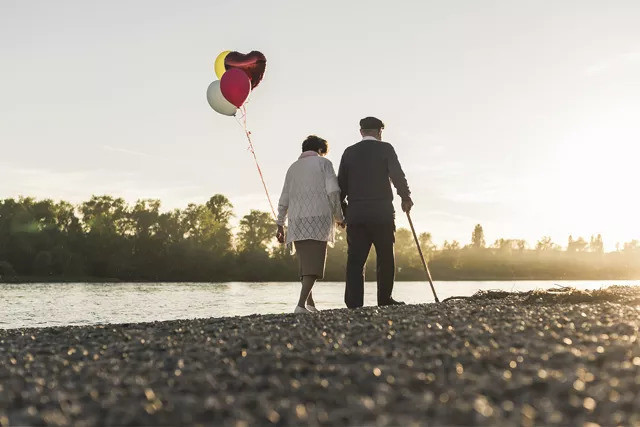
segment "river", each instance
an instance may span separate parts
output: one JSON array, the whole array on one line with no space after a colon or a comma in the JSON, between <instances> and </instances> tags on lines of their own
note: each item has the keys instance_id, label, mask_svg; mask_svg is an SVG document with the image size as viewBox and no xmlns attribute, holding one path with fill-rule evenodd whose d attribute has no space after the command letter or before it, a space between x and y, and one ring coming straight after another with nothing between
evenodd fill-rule
<instances>
[{"instance_id":1,"label":"river","mask_svg":"<svg viewBox=\"0 0 640 427\"><path fill-rule=\"evenodd\" d=\"M297 300L300 284L289 282L234 283L52 283L0 284L0 328L15 328L141 322L165 320L292 312ZM640 285L640 280L600 281L460 281L436 282L435 287L440 299L457 295L468 296L479 290L493 290L524 291L538 288L545 289L561 286L571 286L582 289L595 289L613 284ZM343 308L344 283L332 282L319 282L314 289L314 298L319 309ZM427 282L397 282L394 289L394 298L409 303L428 303L434 301ZM376 283L367 283L365 287L365 305L374 305L376 301Z\"/></svg>"}]
</instances>

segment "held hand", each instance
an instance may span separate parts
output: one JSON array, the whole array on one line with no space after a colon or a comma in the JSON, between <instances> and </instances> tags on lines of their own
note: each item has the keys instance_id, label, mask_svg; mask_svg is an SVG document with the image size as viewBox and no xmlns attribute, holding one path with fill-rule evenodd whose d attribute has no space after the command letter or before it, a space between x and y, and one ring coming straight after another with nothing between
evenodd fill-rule
<instances>
[{"instance_id":1,"label":"held hand","mask_svg":"<svg viewBox=\"0 0 640 427\"><path fill-rule=\"evenodd\" d=\"M285 236L284 227L279 225L277 229L276 236L277 241L282 244L283 243L285 243Z\"/></svg>"},{"instance_id":2,"label":"held hand","mask_svg":"<svg viewBox=\"0 0 640 427\"><path fill-rule=\"evenodd\" d=\"M401 205L403 212L410 212L414 204L410 198L408 198L402 201Z\"/></svg>"}]
</instances>

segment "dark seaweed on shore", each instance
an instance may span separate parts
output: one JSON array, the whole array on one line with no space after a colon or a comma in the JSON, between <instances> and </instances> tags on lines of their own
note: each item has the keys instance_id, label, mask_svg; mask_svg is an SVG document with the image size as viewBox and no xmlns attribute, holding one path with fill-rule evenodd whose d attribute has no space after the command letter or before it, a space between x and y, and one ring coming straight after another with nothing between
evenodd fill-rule
<instances>
[{"instance_id":1,"label":"dark seaweed on shore","mask_svg":"<svg viewBox=\"0 0 640 427\"><path fill-rule=\"evenodd\" d=\"M558 286L557 288L544 290L539 289L530 291L520 292L512 292L497 290L480 290L470 297L456 296L447 298L443 302L458 300L464 300L474 303L480 303L490 300L498 300L503 299L513 304L521 304L544 303L550 304L557 303L589 303L618 302L628 304L640 304L640 295L635 287L623 286L618 286L614 285L609 287L591 290L583 290L570 287Z\"/></svg>"},{"instance_id":2,"label":"dark seaweed on shore","mask_svg":"<svg viewBox=\"0 0 640 427\"><path fill-rule=\"evenodd\" d=\"M443 303L346 310L327 310L315 315L275 315L185 320L151 323L11 330L0 330L0 425L333 425L592 425L640 425L640 347L638 343L639 312L634 302L640 295L637 288L611 287L603 290L583 292L563 288L519 294L481 293L471 298Z\"/></svg>"}]
</instances>

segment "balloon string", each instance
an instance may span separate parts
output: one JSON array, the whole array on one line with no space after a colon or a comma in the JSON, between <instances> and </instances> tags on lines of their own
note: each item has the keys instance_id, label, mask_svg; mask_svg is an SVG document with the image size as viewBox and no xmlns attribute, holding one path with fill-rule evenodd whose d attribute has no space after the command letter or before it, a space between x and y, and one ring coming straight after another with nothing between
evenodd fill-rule
<instances>
[{"instance_id":1,"label":"balloon string","mask_svg":"<svg viewBox=\"0 0 640 427\"><path fill-rule=\"evenodd\" d=\"M253 156L259 175L269 203L274 220L277 220L277 217L265 180L258 161L252 141L251 136L251 132L248 130L247 125L246 115L247 115L245 106L243 105L240 109L242 115L240 119L236 118L237 121L241 127L242 127L249 144L248 150L250 151Z\"/></svg>"}]
</instances>

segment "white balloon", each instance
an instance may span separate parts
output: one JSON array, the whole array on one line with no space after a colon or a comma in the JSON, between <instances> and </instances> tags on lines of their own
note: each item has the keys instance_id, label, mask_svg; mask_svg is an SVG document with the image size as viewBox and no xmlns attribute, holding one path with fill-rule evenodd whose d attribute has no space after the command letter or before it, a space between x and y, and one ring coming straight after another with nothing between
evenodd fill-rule
<instances>
[{"instance_id":1,"label":"white balloon","mask_svg":"<svg viewBox=\"0 0 640 427\"><path fill-rule=\"evenodd\" d=\"M238 109L226 99L223 95L220 88L220 80L212 81L207 90L207 99L210 106L217 112L224 115L231 116L235 115Z\"/></svg>"}]
</instances>

